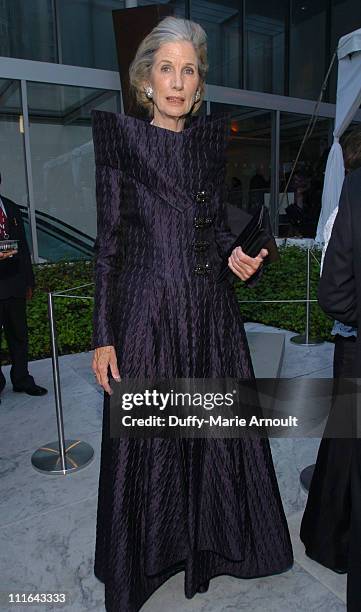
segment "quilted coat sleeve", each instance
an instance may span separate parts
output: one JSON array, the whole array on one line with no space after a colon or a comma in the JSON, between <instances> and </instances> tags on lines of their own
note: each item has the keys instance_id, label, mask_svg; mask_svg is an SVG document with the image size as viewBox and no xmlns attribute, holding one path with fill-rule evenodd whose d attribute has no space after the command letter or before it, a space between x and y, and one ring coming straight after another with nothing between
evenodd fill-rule
<instances>
[{"instance_id":1,"label":"quilted coat sleeve","mask_svg":"<svg viewBox=\"0 0 361 612\"><path fill-rule=\"evenodd\" d=\"M108 166L96 165L96 172L97 229L97 235L95 243L95 269L94 276L95 286L93 320L93 333L92 348L111 345L115 342L112 324L113 299L117 273L119 272L121 253L120 214L120 174L118 170Z\"/></svg>"},{"instance_id":2,"label":"quilted coat sleeve","mask_svg":"<svg viewBox=\"0 0 361 612\"><path fill-rule=\"evenodd\" d=\"M226 190L224 182L223 182L218 191L219 197L219 202L215 222L215 238L219 255L223 258L236 239L238 237L230 229L228 221L226 201Z\"/></svg>"}]
</instances>

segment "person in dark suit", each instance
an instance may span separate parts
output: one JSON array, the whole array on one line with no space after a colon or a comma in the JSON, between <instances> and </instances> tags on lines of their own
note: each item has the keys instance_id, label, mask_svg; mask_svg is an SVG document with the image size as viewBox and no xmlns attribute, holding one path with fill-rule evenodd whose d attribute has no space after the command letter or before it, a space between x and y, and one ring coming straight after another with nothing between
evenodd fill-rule
<instances>
[{"instance_id":1,"label":"person in dark suit","mask_svg":"<svg viewBox=\"0 0 361 612\"><path fill-rule=\"evenodd\" d=\"M329 316L347 325L359 328L361 324L361 205L360 197L361 191L361 167L348 175L345 179L341 195L338 213L335 220L331 236L325 256L322 275L319 283L318 300L321 307ZM349 542L347 560L348 583L347 588L347 612L359 612L361 599L361 440L356 437L345 441L349 444L350 463L349 472L343 476L350 481L350 493ZM355 343L355 353L350 374L355 378L361 378L361 334L358 333Z\"/></svg>"},{"instance_id":2,"label":"person in dark suit","mask_svg":"<svg viewBox=\"0 0 361 612\"><path fill-rule=\"evenodd\" d=\"M334 387L334 402L329 417L328 424L320 444L307 502L301 525L300 536L305 546L306 554L314 560L328 568L339 573L347 573L348 561L351 497L350 492L351 482L350 478L353 449L349 439L340 430L339 418L342 418L342 427L351 425L345 413L345 406L342 397L343 379L352 377L356 346L357 329L335 320L331 333L335 338L333 367ZM361 168L361 130L357 127L347 136L342 144L346 174ZM338 212L338 206L330 215L323 232L324 244L323 251L326 252L335 219ZM337 438L327 434L337 432ZM323 264L323 257L321 263L321 275Z\"/></svg>"},{"instance_id":3,"label":"person in dark suit","mask_svg":"<svg viewBox=\"0 0 361 612\"><path fill-rule=\"evenodd\" d=\"M14 239L18 241L18 250L0 252L0 343L1 341L1 331L3 327L10 353L12 365L10 371L10 376L14 391L36 396L47 394L47 389L35 384L34 378L30 374L28 370L28 333L26 315L26 300L32 298L35 282L29 250L25 234L24 226L18 206L6 197L0 195L0 240ZM0 392L5 388L6 380L0 366Z\"/></svg>"}]
</instances>

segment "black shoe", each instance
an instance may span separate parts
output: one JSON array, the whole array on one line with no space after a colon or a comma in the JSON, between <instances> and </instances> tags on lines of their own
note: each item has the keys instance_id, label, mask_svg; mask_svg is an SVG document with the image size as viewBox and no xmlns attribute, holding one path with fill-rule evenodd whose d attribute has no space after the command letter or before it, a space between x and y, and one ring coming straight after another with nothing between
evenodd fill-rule
<instances>
[{"instance_id":1,"label":"black shoe","mask_svg":"<svg viewBox=\"0 0 361 612\"><path fill-rule=\"evenodd\" d=\"M13 391L16 392L24 392L32 396L41 396L47 394L47 389L35 384L33 384L33 385L25 387L21 387L13 386Z\"/></svg>"},{"instance_id":2,"label":"black shoe","mask_svg":"<svg viewBox=\"0 0 361 612\"><path fill-rule=\"evenodd\" d=\"M209 587L210 582L209 580L204 583L203 583L199 586L197 590L199 593L203 593L207 592Z\"/></svg>"},{"instance_id":3,"label":"black shoe","mask_svg":"<svg viewBox=\"0 0 361 612\"><path fill-rule=\"evenodd\" d=\"M0 393L2 392L6 384L6 380L4 375L1 371L0 374Z\"/></svg>"}]
</instances>

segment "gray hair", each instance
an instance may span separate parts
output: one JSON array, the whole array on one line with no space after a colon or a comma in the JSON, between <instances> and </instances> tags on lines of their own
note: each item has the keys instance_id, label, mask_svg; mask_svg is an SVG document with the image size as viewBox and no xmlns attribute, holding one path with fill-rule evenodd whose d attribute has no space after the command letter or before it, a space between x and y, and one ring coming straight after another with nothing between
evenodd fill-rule
<instances>
[{"instance_id":1,"label":"gray hair","mask_svg":"<svg viewBox=\"0 0 361 612\"><path fill-rule=\"evenodd\" d=\"M200 81L198 89L200 93L200 98L198 102L193 105L192 113L196 112L202 103L204 94L206 73L208 69L207 56L207 37L203 28L198 24L192 21L176 17L170 16L165 18L143 39L138 48L135 56L129 68L129 76L131 89L138 104L146 109L151 116L153 108L153 102L146 97L144 90L144 83L149 77L154 61L155 55L158 50L163 44L172 42L187 41L193 44L198 60L198 70Z\"/></svg>"}]
</instances>

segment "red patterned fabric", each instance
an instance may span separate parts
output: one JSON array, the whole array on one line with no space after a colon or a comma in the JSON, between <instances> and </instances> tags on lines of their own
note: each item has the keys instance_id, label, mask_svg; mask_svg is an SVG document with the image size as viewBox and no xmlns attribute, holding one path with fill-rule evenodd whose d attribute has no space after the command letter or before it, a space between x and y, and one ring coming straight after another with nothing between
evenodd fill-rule
<instances>
[{"instance_id":1,"label":"red patterned fabric","mask_svg":"<svg viewBox=\"0 0 361 612\"><path fill-rule=\"evenodd\" d=\"M8 237L8 224L6 215L1 205L0 206L0 239L7 239Z\"/></svg>"}]
</instances>

